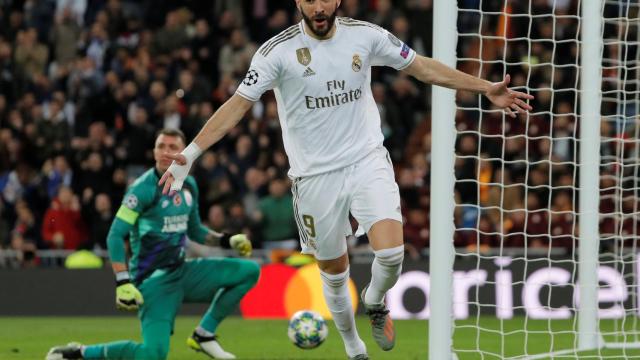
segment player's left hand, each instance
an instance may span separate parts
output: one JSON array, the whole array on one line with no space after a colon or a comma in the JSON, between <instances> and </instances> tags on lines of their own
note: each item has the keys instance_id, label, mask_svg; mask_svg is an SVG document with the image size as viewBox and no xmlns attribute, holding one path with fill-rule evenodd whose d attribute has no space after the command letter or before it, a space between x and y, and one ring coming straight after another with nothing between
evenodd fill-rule
<instances>
[{"instance_id":1,"label":"player's left hand","mask_svg":"<svg viewBox=\"0 0 640 360\"><path fill-rule=\"evenodd\" d=\"M506 75L502 82L493 83L485 94L492 103L505 111L511 117L515 118L517 113L523 114L527 111L532 110L532 107L523 100L530 100L534 98L534 96L525 93L512 90L508 88L510 81L510 75Z\"/></svg>"},{"instance_id":2,"label":"player's left hand","mask_svg":"<svg viewBox=\"0 0 640 360\"><path fill-rule=\"evenodd\" d=\"M237 251L239 255L246 257L250 257L252 252L252 246L251 242L245 234L236 234L229 239L229 243L232 248Z\"/></svg>"},{"instance_id":3,"label":"player's left hand","mask_svg":"<svg viewBox=\"0 0 640 360\"><path fill-rule=\"evenodd\" d=\"M143 296L137 288L127 280L125 281L119 282L116 288L116 305L117 309L122 310L133 311L137 310L144 302Z\"/></svg>"}]
</instances>

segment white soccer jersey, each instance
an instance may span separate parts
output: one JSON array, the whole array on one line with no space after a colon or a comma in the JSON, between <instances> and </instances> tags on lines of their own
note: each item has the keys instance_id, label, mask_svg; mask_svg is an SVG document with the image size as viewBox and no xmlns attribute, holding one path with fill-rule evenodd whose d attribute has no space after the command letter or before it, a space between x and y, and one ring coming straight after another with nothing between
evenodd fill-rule
<instances>
[{"instance_id":1,"label":"white soccer jersey","mask_svg":"<svg viewBox=\"0 0 640 360\"><path fill-rule=\"evenodd\" d=\"M334 36L326 40L318 40L306 33L302 21L264 43L255 55L245 78L237 90L238 94L251 101L257 101L266 90L274 89L277 103L284 144L291 168L289 174L293 177L309 176L331 171L351 165L382 145L383 137L380 127L380 117L371 90L371 66L389 66L400 70L410 65L416 55L414 51L386 30L368 22L338 17Z\"/></svg>"}]
</instances>

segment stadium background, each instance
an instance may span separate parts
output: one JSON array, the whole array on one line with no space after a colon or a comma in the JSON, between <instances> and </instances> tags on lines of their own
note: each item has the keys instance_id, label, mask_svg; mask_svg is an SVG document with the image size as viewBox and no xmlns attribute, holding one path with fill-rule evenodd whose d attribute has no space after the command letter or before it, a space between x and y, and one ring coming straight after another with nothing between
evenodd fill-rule
<instances>
[{"instance_id":1,"label":"stadium background","mask_svg":"<svg viewBox=\"0 0 640 360\"><path fill-rule=\"evenodd\" d=\"M162 127L179 127L191 139L210 115L232 94L245 73L254 52L262 42L300 19L292 1L162 1L2 1L0 11L0 249L16 251L1 259L3 268L57 265L36 255L39 249L104 249L108 227L128 183L153 163L151 151L155 132ZM258 248L269 247L270 242L298 237L292 215L286 157L282 146L274 96L266 94L231 133L203 155L193 171L201 190L200 206L203 220L214 229L250 233ZM407 254L417 260L429 244L430 89L391 69L374 68L372 88L381 115L385 144L392 155L401 192ZM459 228L477 228L484 232L524 232L526 236L505 237L504 246L548 247L548 226L557 237L552 245L572 251L573 219L565 216L549 218L544 210L573 211L572 190L553 191L536 185L572 185L574 169L566 164L550 171L542 161L527 169L520 165L506 165L504 177L520 184L528 170L527 212L510 211L504 229L497 229L497 215L490 212L477 216L476 207L457 207L456 222ZM551 136L551 140L529 140L530 155L546 156L554 137L565 139L553 144L553 158L571 161L576 147L565 136L574 132L574 91L566 84L575 84L576 67L561 67L551 76L552 67L541 67L527 80L525 67L512 66L506 69L513 77L513 85L540 88L546 83L557 91L539 91L533 105L538 114L529 120L528 136ZM339 14L380 24L421 53L431 55L432 1L343 1ZM556 38L554 64L575 64L576 48L575 39L577 21L555 24L552 17L538 17L526 22L513 22L506 27L509 37L547 38L554 24ZM499 205L500 190L470 182L458 182L455 193L459 204ZM477 171L477 159L466 158L456 161L456 179L473 179L485 182L500 176L498 167L484 161ZM484 42L482 55L473 38L461 38L458 48L459 57L489 59L502 57L500 43ZM523 207L524 186L505 189L505 210ZM456 149L460 155L477 154L478 136L460 135ZM478 113L458 111L458 130L477 130ZM483 138L481 154L497 158L503 146L500 139ZM521 138L504 143L507 158L522 158L526 140ZM483 35L503 32L502 17L486 17L482 25ZM547 42L537 42L529 49L532 61L551 57ZM461 33L478 27L479 17L467 12L458 22ZM456 247L475 246L476 234L472 231L458 232ZM506 119L505 135L525 133L522 119ZM499 63L483 67L483 77L498 81L504 70ZM502 121L482 121L482 134L502 134ZM465 108L478 107L478 97L461 91L457 102ZM576 14L576 1L556 1L555 12ZM529 53L524 42L518 47L511 45L505 59L517 59ZM532 13L550 13L550 0L531 1ZM483 1L483 11L500 11L502 1ZM499 244L498 236L479 235L481 244L488 246ZM460 69L478 74L478 62L460 62ZM513 13L528 12L527 1L508 9ZM460 8L478 7L478 0L460 1ZM624 130L605 127L604 131L624 137ZM352 245L363 246L365 239ZM482 120L491 120L492 112Z\"/></svg>"},{"instance_id":2,"label":"stadium background","mask_svg":"<svg viewBox=\"0 0 640 360\"><path fill-rule=\"evenodd\" d=\"M109 266L83 273L64 269L64 256L82 248L104 257L106 234L128 183L153 164L151 151L156 130L165 127L181 128L190 140L215 110L232 95L247 71L252 55L264 41L300 20L292 0L165 0L0 0L0 285L0 316L115 314ZM578 15L577 0L545 0L511 1L506 9L502 0L458 0L461 9L529 15L529 20L505 22L505 16L481 16L475 11L460 12L458 32L531 39L510 46L504 55L502 41L460 36L457 50L458 58L485 60L481 69L478 61L459 61L459 69L497 82L508 71L514 86L553 90L533 90L535 114L525 123L520 119L500 119L496 113L477 111L483 98L462 92L456 94L459 107L476 111L458 111L455 123L459 131L477 131L476 135L465 133L457 138L456 179L465 181L456 182L455 244L460 250L475 251L479 241L483 253L491 253L499 244L519 255L527 245L529 254L571 257L574 247L575 168L568 164L576 159L576 143L568 138L577 132L575 99L578 17L530 16L538 14ZM192 171L201 189L200 208L204 223L217 230L249 233L256 247L256 259L266 264L284 260L290 252L278 250L297 238L275 98L268 92L235 129L202 156ZM392 69L373 68L372 91L381 116L385 145L391 154L401 192L406 250L405 277L410 269L425 284L429 245L431 109L430 88ZM343 0L338 14L381 24L421 54L432 55L432 0ZM31 354L42 354L46 347L66 340L47 333L37 345L27 344L34 326L58 328L68 320L1 320L0 358L9 358L8 347L33 346ZM364 236L350 241L356 288L363 288L371 258ZM404 295L404 307L415 317L424 318L427 290L410 281ZM640 229L636 218L616 225L612 218L602 218L600 229L603 236L615 235L617 230L630 237ZM426 324L417 321L410 340L421 349L420 355L410 352L395 356L424 359ZM624 139L634 135L635 127L602 122L602 136ZM500 158L504 147L506 160L529 158L531 164L505 163L505 169L482 158ZM540 62L554 64L530 69L523 65L504 66L492 58L535 65ZM503 203L499 187L477 185L505 179L505 184L519 184L504 189ZM103 325L77 319L91 337ZM478 206L507 209L501 222L497 211L478 214ZM613 212L612 196L602 196L601 212ZM135 325L133 319L113 332L117 339ZM493 287L484 286L485 302L494 304ZM458 261L457 271L472 270L477 265ZM616 154L615 142L602 147L603 154ZM491 264L482 264L492 281L496 267ZM603 113L616 113L615 103L604 104ZM633 154L638 142L627 142L625 152ZM483 136L479 150L480 135L510 135L510 140ZM75 283L85 283L86 292L74 291ZM333 354L342 356L339 343L333 343ZM247 327L232 319L241 335ZM186 313L197 314L202 307L186 308ZM622 211L633 211L633 203L624 203ZM554 159L553 169L539 158ZM617 30L606 26L604 36ZM607 5L604 10L614 14L616 9ZM602 167L603 175L616 169ZM603 251L611 244L602 241Z\"/></svg>"}]
</instances>

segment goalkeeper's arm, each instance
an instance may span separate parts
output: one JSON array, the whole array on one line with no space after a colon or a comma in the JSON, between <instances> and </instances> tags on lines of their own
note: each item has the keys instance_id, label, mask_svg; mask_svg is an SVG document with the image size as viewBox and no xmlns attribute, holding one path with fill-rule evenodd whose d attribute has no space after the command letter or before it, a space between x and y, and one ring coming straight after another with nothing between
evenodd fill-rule
<instances>
[{"instance_id":1,"label":"goalkeeper's arm","mask_svg":"<svg viewBox=\"0 0 640 360\"><path fill-rule=\"evenodd\" d=\"M124 239L131 229L132 225L116 217L110 229L107 239L107 244L109 255L116 280L116 308L123 310L137 310L144 301L143 296L131 281L129 272L126 265L125 244Z\"/></svg>"}]
</instances>

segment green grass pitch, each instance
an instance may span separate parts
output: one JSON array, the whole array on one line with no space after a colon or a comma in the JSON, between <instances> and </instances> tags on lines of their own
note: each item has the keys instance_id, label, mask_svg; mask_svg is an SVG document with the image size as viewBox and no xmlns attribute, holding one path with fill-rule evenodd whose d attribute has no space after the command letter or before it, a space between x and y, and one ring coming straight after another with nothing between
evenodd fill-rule
<instances>
[{"instance_id":1,"label":"green grass pitch","mask_svg":"<svg viewBox=\"0 0 640 360\"><path fill-rule=\"evenodd\" d=\"M64 344L72 340L87 343L105 342L126 339L140 340L139 323L136 317L99 317L95 318L77 317L0 317L0 360L43 359L48 349L53 345ZM454 343L459 359L500 359L524 354L525 342L529 354L547 352L553 342L553 350L572 349L575 338L571 332L572 320L537 321L529 320L526 325L529 333L525 338L523 331L524 317L501 322L493 318L480 318L481 332L475 327L476 319L455 322L457 326ZM291 344L286 335L286 321L276 320L245 320L234 316L223 322L219 329L222 345L241 359L346 359L342 343L331 321L329 337L319 348L312 350L301 350ZM369 349L371 359L427 359L428 325L426 321L410 320L396 321L397 341L396 348L390 352L383 352L373 343L367 319L358 316L358 328ZM202 355L194 352L186 347L185 341L198 321L197 317L182 316L177 319L168 359L207 359ZM640 359L640 350L601 350L553 357L553 359L607 358L612 359ZM613 329L613 322L601 321L602 330ZM632 321L628 321L626 328L631 331ZM496 334L501 330L506 336ZM484 352L477 353L478 348Z\"/></svg>"}]
</instances>

